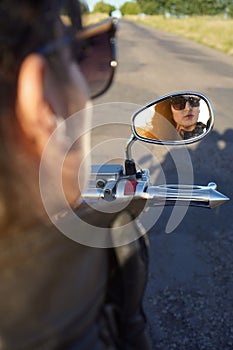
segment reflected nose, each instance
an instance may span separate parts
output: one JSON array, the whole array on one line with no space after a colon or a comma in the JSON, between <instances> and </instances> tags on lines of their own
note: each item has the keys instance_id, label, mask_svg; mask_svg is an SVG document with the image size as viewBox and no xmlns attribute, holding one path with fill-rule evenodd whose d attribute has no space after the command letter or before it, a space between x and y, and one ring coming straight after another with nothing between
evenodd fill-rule
<instances>
[{"instance_id":1,"label":"reflected nose","mask_svg":"<svg viewBox=\"0 0 233 350\"><path fill-rule=\"evenodd\" d=\"M187 101L185 107L185 109L189 109L188 110L192 109L192 107L189 101Z\"/></svg>"}]
</instances>

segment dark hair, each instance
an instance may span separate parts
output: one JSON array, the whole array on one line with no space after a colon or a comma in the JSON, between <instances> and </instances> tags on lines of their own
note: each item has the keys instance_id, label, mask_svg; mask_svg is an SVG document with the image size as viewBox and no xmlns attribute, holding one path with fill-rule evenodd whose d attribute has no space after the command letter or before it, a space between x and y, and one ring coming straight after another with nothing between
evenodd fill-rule
<instances>
[{"instance_id":1,"label":"dark hair","mask_svg":"<svg viewBox=\"0 0 233 350\"><path fill-rule=\"evenodd\" d=\"M171 104L170 99L166 99L168 100L165 100L156 104L155 108L155 112L162 116L162 117L167 119L169 122L175 126L175 123L172 114L171 108Z\"/></svg>"},{"instance_id":2,"label":"dark hair","mask_svg":"<svg viewBox=\"0 0 233 350\"><path fill-rule=\"evenodd\" d=\"M1 0L0 5L0 86L0 104L2 105L1 101L12 105L15 99L15 92L17 79L19 68L24 58L31 52L36 51L41 47L56 40L62 35L61 30L58 30L58 24L57 20L61 7L73 5L74 0L59 1L53 0ZM76 19L77 22L81 27L80 12ZM75 0L77 8L79 3Z\"/></svg>"},{"instance_id":3,"label":"dark hair","mask_svg":"<svg viewBox=\"0 0 233 350\"><path fill-rule=\"evenodd\" d=\"M30 201L35 190L32 186L27 183L24 172L31 171L26 166L23 159L16 155L14 141L15 139L17 144L17 135L14 135L16 128L12 127L18 123L15 117L15 103L16 99L18 74L21 65L25 57L32 52L38 52L40 48L63 36L62 27L58 20L60 11L60 6L68 4L75 1L76 7L78 3L77 0L1 0L0 5L0 113L0 217L0 234L6 231L8 226L20 221L22 226L28 225L28 220L36 215L36 211ZM54 66L52 60L62 61L61 55L56 51L45 57L49 64Z\"/></svg>"}]
</instances>

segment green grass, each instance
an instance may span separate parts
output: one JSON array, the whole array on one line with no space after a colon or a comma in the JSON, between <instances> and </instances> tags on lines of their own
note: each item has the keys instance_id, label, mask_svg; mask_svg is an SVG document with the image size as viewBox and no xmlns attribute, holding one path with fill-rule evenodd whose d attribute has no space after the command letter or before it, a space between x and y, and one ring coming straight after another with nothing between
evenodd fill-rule
<instances>
[{"instance_id":1,"label":"green grass","mask_svg":"<svg viewBox=\"0 0 233 350\"><path fill-rule=\"evenodd\" d=\"M109 18L108 14L102 13L89 13L91 14L87 14L83 16L83 25L86 26L100 22L108 18Z\"/></svg>"},{"instance_id":2,"label":"green grass","mask_svg":"<svg viewBox=\"0 0 233 350\"><path fill-rule=\"evenodd\" d=\"M220 17L215 17L203 16L197 17L175 18L166 18L162 16L147 16L143 18L136 16L127 16L127 19L135 21L149 26L155 28L187 38L195 41L202 44L206 45L230 55L233 55L233 19L224 19Z\"/></svg>"}]
</instances>

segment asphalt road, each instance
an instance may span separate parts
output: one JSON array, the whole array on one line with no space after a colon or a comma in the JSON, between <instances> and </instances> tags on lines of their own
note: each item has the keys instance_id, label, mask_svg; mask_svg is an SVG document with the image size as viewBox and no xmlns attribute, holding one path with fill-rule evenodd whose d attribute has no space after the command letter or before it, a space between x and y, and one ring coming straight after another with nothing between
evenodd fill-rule
<instances>
[{"instance_id":1,"label":"asphalt road","mask_svg":"<svg viewBox=\"0 0 233 350\"><path fill-rule=\"evenodd\" d=\"M233 223L232 219L233 213L232 200L226 204L212 210L196 208L189 208L181 224L170 234L165 234L166 224L171 214L171 208L165 208L149 233L150 245L150 268L148 285L145 297L145 308L148 320L148 327L153 349L226 350L233 348ZM104 135L115 140L119 138L110 151L109 157L113 160L120 158L119 151L130 133L129 122L132 113L137 107L170 92L188 90L200 91L208 96L213 104L216 119L214 131L208 138L189 148L195 183L205 185L211 181L217 182L219 191L233 199L233 58L212 49L175 36L122 20L118 34L119 66L113 87L102 97L94 100L97 112L100 104L106 103L102 109L108 111L100 119L95 136L96 160L105 159L105 152L111 148L104 146L104 151L98 159L98 143L102 143ZM177 182L177 172L186 172L188 165L185 158L179 157L180 147L174 151L180 161L175 166L168 149L152 146L136 151L138 146L134 145L133 152L137 160L150 168L154 182L159 182L162 176L158 174L158 164L167 183ZM114 122L120 123L117 128ZM106 125L101 127L101 123Z\"/></svg>"}]
</instances>

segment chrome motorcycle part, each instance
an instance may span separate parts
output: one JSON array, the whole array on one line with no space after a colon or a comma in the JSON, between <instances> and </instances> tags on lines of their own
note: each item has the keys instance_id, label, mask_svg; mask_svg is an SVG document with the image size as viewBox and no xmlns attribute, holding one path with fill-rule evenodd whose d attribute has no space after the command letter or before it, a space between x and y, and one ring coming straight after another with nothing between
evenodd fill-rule
<instances>
[{"instance_id":1,"label":"chrome motorcycle part","mask_svg":"<svg viewBox=\"0 0 233 350\"><path fill-rule=\"evenodd\" d=\"M207 186L191 185L187 185L167 184L155 186L150 186L150 178L149 169L138 171L135 180L133 180L129 177L125 175L115 180L111 180L107 181L105 187L101 189L99 188L89 187L87 191L83 195L84 200L87 202L91 200L121 201L127 198L127 196L131 196L133 200L142 199L146 200L149 206L180 205L178 206L188 205L209 208L213 208L225 203L229 200L229 198L217 191L217 185L211 181ZM102 175L99 173L98 177Z\"/></svg>"},{"instance_id":2,"label":"chrome motorcycle part","mask_svg":"<svg viewBox=\"0 0 233 350\"><path fill-rule=\"evenodd\" d=\"M214 122L214 113L209 99L204 95L198 92L190 91L185 91L169 94L146 105L133 114L131 127L133 132L126 145L125 154L125 168L120 164L109 164L92 166L92 171L91 178L88 189L83 194L83 199L87 204L93 202L114 202L116 205L122 202L139 200L147 203L149 207L158 206L176 205L181 206L198 206L208 208L213 208L227 202L229 198L217 191L217 185L211 182L207 186L174 184L167 184L156 186L150 185L150 174L148 169L144 169L137 170L135 163L132 157L132 146L136 140L142 141L155 144L175 146L189 144L199 141L205 137L211 132Z\"/></svg>"}]
</instances>

